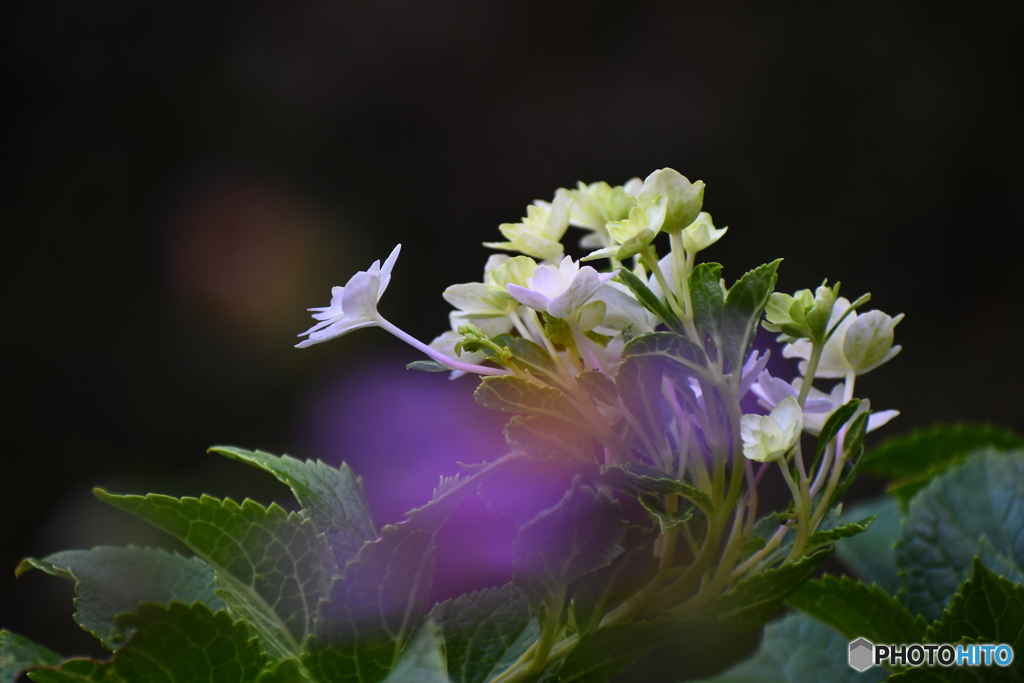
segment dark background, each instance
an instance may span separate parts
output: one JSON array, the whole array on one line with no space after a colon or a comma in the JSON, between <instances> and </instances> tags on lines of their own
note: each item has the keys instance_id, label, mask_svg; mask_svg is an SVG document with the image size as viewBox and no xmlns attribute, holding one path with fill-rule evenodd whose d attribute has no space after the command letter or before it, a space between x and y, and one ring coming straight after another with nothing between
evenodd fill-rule
<instances>
[{"instance_id":1,"label":"dark background","mask_svg":"<svg viewBox=\"0 0 1024 683\"><path fill-rule=\"evenodd\" d=\"M164 2L44 0L7 7L3 27L4 196L3 215L4 392L0 545L0 624L68 654L97 650L71 620L71 586L33 571L15 582L11 571L21 557L98 544L172 544L91 498L94 484L119 492L207 493L288 502L267 476L204 453L208 445L226 443L356 464L381 523L427 498L435 476L500 450L500 418L475 407L471 384L402 370L418 354L376 329L301 351L290 347L310 322L304 308L328 304L329 288L405 243L381 312L426 342L446 328L445 285L478 279L499 223L519 220L527 203L580 180L618 183L668 165L707 184L705 207L730 234L706 256L723 262L730 280L765 261L784 255L779 288L789 292L839 278L847 295L873 292L873 307L908 316L896 331L903 355L858 383L858 394L904 414L884 431L890 434L942 420L985 420L1019 430L1022 227L1022 3L881 2L838 3L538 2ZM502 575L504 561L454 555L441 563L471 587ZM481 537L501 545L505 531L484 530Z\"/></svg>"}]
</instances>

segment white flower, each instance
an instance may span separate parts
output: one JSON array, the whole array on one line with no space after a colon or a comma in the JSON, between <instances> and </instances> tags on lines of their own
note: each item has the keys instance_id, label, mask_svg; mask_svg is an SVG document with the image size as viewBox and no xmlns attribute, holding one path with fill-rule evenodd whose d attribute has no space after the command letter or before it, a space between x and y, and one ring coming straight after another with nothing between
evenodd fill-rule
<instances>
[{"instance_id":1,"label":"white flower","mask_svg":"<svg viewBox=\"0 0 1024 683\"><path fill-rule=\"evenodd\" d=\"M546 312L557 318L568 318L591 299L604 282L613 277L615 273L598 273L594 268L587 266L582 267L570 257L566 256L557 267L549 265L538 266L531 277L527 278L525 287L514 283L507 284L507 292L521 303L536 310Z\"/></svg>"},{"instance_id":2,"label":"white flower","mask_svg":"<svg viewBox=\"0 0 1024 683\"><path fill-rule=\"evenodd\" d=\"M742 416L740 427L744 457L761 462L780 459L796 444L802 430L803 414L795 397L785 397L767 416L747 414Z\"/></svg>"},{"instance_id":3,"label":"white flower","mask_svg":"<svg viewBox=\"0 0 1024 683\"><path fill-rule=\"evenodd\" d=\"M332 297L329 307L307 309L316 312L312 316L318 323L298 336L309 336L295 346L299 348L304 348L348 333L356 329L379 325L380 319L377 309L377 304L390 282L391 274L401 248L400 244L395 247L382 266L379 260L375 261L367 271L360 271L351 277L345 286L332 287Z\"/></svg>"},{"instance_id":4,"label":"white flower","mask_svg":"<svg viewBox=\"0 0 1024 683\"><path fill-rule=\"evenodd\" d=\"M809 434L818 435L832 412L843 405L842 399L845 393L845 383L839 382L833 388L830 394L826 394L814 387L810 388L804 407L803 428ZM770 411L786 397L798 397L803 379L798 377L792 384L779 378L773 377L766 369L759 373L757 381L749 388L758 398L758 403ZM871 432L887 423L900 414L898 410L886 410L873 413L868 418L867 431ZM849 420L850 424L858 415L870 410L870 402L863 398L857 410Z\"/></svg>"},{"instance_id":5,"label":"white flower","mask_svg":"<svg viewBox=\"0 0 1024 683\"><path fill-rule=\"evenodd\" d=\"M707 248L719 240L726 232L728 228L715 229L710 214L704 212L700 212L694 222L681 232L684 250L690 254L695 254Z\"/></svg>"},{"instance_id":6,"label":"white flower","mask_svg":"<svg viewBox=\"0 0 1024 683\"><path fill-rule=\"evenodd\" d=\"M903 314L892 317L880 311L875 310L862 314L853 311L843 320L825 345L815 374L816 378L844 378L848 372L863 375L890 360L901 351L901 345L893 346L895 326L904 318ZM783 357L803 359L799 366L800 372L805 375L812 348L810 341L802 339L784 347ZM832 328L850 307L850 302L843 296L835 301L827 328Z\"/></svg>"},{"instance_id":7,"label":"white flower","mask_svg":"<svg viewBox=\"0 0 1024 683\"><path fill-rule=\"evenodd\" d=\"M570 209L572 198L568 190L559 189L552 203L537 200L527 208L527 214L520 223L508 223L500 225L499 229L508 242L489 242L483 244L487 247L515 251L543 260L556 261L563 256L563 247L560 242L569 225Z\"/></svg>"}]
</instances>

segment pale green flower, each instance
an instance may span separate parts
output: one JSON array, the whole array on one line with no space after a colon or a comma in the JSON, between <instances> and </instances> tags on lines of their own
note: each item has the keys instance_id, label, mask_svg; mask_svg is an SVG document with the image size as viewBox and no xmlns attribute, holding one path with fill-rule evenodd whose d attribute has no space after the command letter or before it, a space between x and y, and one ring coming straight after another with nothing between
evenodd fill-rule
<instances>
[{"instance_id":1,"label":"pale green flower","mask_svg":"<svg viewBox=\"0 0 1024 683\"><path fill-rule=\"evenodd\" d=\"M569 224L591 231L581 239L580 246L584 248L602 248L610 246L608 232L606 227L608 222L627 219L632 208L636 206L636 195L642 186L642 181L638 178L633 178L621 186L611 186L605 182L586 184L578 182L576 190L568 190L573 200Z\"/></svg>"},{"instance_id":2,"label":"pale green flower","mask_svg":"<svg viewBox=\"0 0 1024 683\"><path fill-rule=\"evenodd\" d=\"M727 227L716 229L713 224L710 214L701 211L695 220L687 228L683 229L681 234L684 250L690 254L695 254L707 248L719 240L727 231Z\"/></svg>"},{"instance_id":3,"label":"pale green flower","mask_svg":"<svg viewBox=\"0 0 1024 683\"><path fill-rule=\"evenodd\" d=\"M669 167L654 172L645 179L637 198L638 206L643 208L663 197L667 200L666 214L660 230L670 233L678 232L688 227L696 220L701 209L705 185L701 180L693 184L684 176Z\"/></svg>"},{"instance_id":4,"label":"pale green flower","mask_svg":"<svg viewBox=\"0 0 1024 683\"><path fill-rule=\"evenodd\" d=\"M876 310L861 314L852 312L843 319L825 345L815 374L816 378L842 378L851 372L857 375L863 375L890 360L898 354L902 347L894 344L894 329L903 318L903 313L893 317ZM805 338L784 346L783 357L803 359L799 365L800 372L806 374L808 360L812 351L812 343ZM841 297L835 301L828 324L830 330L852 305L846 298Z\"/></svg>"},{"instance_id":5,"label":"pale green flower","mask_svg":"<svg viewBox=\"0 0 1024 683\"><path fill-rule=\"evenodd\" d=\"M520 223L508 223L500 225L499 229L508 242L485 242L486 247L515 251L540 259L554 262L560 260L564 252L561 240L568 227L572 198L567 190L561 189L556 192L554 200L550 203L539 200L527 207L527 214Z\"/></svg>"},{"instance_id":6,"label":"pale green flower","mask_svg":"<svg viewBox=\"0 0 1024 683\"><path fill-rule=\"evenodd\" d=\"M748 414L741 417L740 429L744 456L752 460L763 462L778 460L796 445L803 427L803 413L796 398L788 395L778 403L768 416Z\"/></svg>"},{"instance_id":7,"label":"pale green flower","mask_svg":"<svg viewBox=\"0 0 1024 683\"><path fill-rule=\"evenodd\" d=\"M590 260L607 257L622 260L635 255L647 247L653 240L661 229L665 219L668 202L666 198L660 197L642 207L637 206L631 209L627 220L611 221L606 225L612 246L589 253L583 260Z\"/></svg>"},{"instance_id":8,"label":"pale green flower","mask_svg":"<svg viewBox=\"0 0 1024 683\"><path fill-rule=\"evenodd\" d=\"M838 282L832 289L824 285L817 288L814 294L808 289L798 291L792 296L778 292L772 293L766 308L767 321L763 325L766 330L780 333L778 340L791 343L803 338L818 342L823 341L831 325L835 324L832 315L839 287Z\"/></svg>"}]
</instances>

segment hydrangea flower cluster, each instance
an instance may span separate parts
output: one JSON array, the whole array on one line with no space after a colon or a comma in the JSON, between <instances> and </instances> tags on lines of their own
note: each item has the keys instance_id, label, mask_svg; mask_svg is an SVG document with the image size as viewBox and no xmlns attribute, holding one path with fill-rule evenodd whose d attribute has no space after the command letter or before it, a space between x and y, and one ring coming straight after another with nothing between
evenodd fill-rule
<instances>
[{"instance_id":1,"label":"hydrangea flower cluster","mask_svg":"<svg viewBox=\"0 0 1024 683\"><path fill-rule=\"evenodd\" d=\"M657 550L664 566L654 589L622 610L640 610L646 598L682 609L706 603L744 575L800 560L815 549L813 534L827 522L865 433L896 417L896 411L871 412L869 401L855 398L855 379L892 359L902 348L894 343L894 329L904 316L861 310L869 295L851 301L839 295L839 284L788 294L774 292L779 261L764 264L727 285L721 264L696 260L726 234L703 209L704 185L667 168L614 187L602 182L557 190L551 202L535 201L520 221L499 226L505 241L484 243L500 252L487 259L481 281L450 285L442 295L451 306L450 329L425 345L381 317L376 306L388 283L399 249L334 291L330 307L313 309L317 324L302 335L304 347L371 325L383 327L430 357L409 367L485 376L475 393L479 402L514 414L506 431L511 448L590 464L603 473L616 472L609 489L643 489L636 496L661 526ZM757 485L769 467L778 467L793 494L790 509L758 525ZM783 357L800 359L798 376L775 378L766 368L769 352L752 348L760 324L779 335ZM676 541L689 545L689 570L677 572ZM740 401L753 392L764 414L744 414ZM565 239L571 226L584 257L566 255ZM699 534L681 522L695 514L705 517ZM801 434L817 437L817 448L804 450Z\"/></svg>"}]
</instances>

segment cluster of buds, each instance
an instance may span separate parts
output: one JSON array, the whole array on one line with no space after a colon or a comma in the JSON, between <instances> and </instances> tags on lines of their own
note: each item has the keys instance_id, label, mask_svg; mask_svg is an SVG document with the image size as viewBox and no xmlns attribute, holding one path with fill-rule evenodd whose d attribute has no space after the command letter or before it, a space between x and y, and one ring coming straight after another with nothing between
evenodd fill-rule
<instances>
[{"instance_id":1,"label":"cluster of buds","mask_svg":"<svg viewBox=\"0 0 1024 683\"><path fill-rule=\"evenodd\" d=\"M839 284L788 294L774 293L778 260L754 269L727 287L719 263L697 262L697 256L726 234L703 209L704 186L668 168L614 187L602 182L558 190L551 202L535 201L520 222L500 225L505 241L484 244L503 252L488 258L481 281L448 286L443 296L452 306L449 330L425 345L380 316L376 306L387 286L400 248L335 290L329 307L313 309L317 323L298 346L315 344L362 327L380 326L420 350L432 360L410 364L414 368L484 375L476 394L480 403L516 413L506 432L514 448L541 450L560 457L589 461L598 468L629 468L682 485L657 493L665 548L674 542L682 512L673 518L682 497L707 518L702 538L686 537L696 558L717 558L718 568L702 582L713 594L749 572L797 559L814 549L806 544L833 504L855 441L898 414L894 411L871 413L868 401L855 399L855 380L898 354L892 332L903 316L891 317L879 311L857 312L870 299L866 294L852 302L839 295ZM757 483L771 466L778 466L793 494L793 505L761 543L748 543L757 532ZM769 353L752 348L762 317L767 330L778 333L785 357L800 359L798 377L774 378L766 368ZM570 225L581 230L581 260L565 254L563 242ZM767 414L744 414L740 403L751 391ZM818 437L818 446L806 458L800 443L803 433ZM796 540L782 543L792 529ZM669 246L661 256L656 243Z\"/></svg>"}]
</instances>

